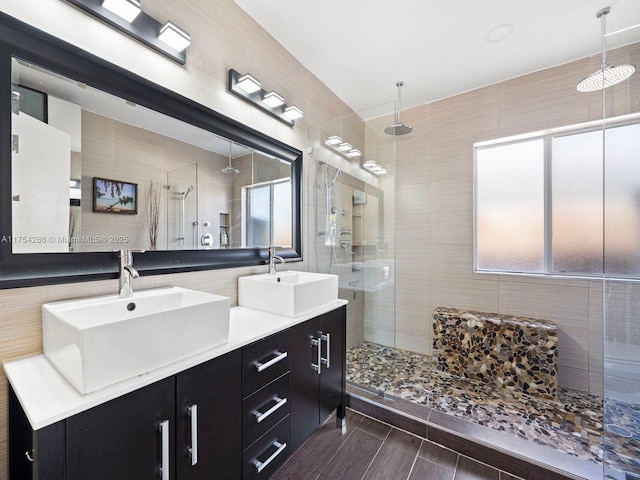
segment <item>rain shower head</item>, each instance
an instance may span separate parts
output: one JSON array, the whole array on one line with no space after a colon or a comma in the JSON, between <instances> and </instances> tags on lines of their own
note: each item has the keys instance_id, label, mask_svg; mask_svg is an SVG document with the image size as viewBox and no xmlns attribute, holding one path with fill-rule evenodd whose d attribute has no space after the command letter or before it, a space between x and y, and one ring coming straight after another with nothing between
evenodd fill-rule
<instances>
[{"instance_id":1,"label":"rain shower head","mask_svg":"<svg viewBox=\"0 0 640 480\"><path fill-rule=\"evenodd\" d=\"M635 71L635 66L630 64L626 64L615 66L611 66L607 64L606 55L606 22L605 17L610 11L610 7L605 7L596 14L596 18L601 18L601 34L602 62L600 70L596 71L585 78L577 85L577 90L581 92L591 92L600 90L607 88L623 81L630 77Z\"/></svg>"},{"instance_id":2,"label":"rain shower head","mask_svg":"<svg viewBox=\"0 0 640 480\"><path fill-rule=\"evenodd\" d=\"M228 166L225 167L221 169L221 173L228 175L232 175L234 176L239 174L240 172L237 168L233 167L231 163L232 161L232 144L233 143L229 142L229 159L228 157L229 162Z\"/></svg>"},{"instance_id":3,"label":"rain shower head","mask_svg":"<svg viewBox=\"0 0 640 480\"><path fill-rule=\"evenodd\" d=\"M400 81L396 83L398 90L398 97L396 106L395 123L391 126L384 129L385 134L396 136L400 135L404 135L412 132L413 127L406 125L402 123L400 118L401 108L401 88L404 82Z\"/></svg>"}]
</instances>

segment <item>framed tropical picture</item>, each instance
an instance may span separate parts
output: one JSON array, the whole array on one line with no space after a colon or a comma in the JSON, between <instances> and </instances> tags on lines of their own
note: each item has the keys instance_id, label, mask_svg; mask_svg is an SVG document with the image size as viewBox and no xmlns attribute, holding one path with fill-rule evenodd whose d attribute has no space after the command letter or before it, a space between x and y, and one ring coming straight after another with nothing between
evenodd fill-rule
<instances>
[{"instance_id":1,"label":"framed tropical picture","mask_svg":"<svg viewBox=\"0 0 640 480\"><path fill-rule=\"evenodd\" d=\"M138 185L134 183L95 177L93 179L93 211L101 213L137 214L138 198Z\"/></svg>"}]
</instances>

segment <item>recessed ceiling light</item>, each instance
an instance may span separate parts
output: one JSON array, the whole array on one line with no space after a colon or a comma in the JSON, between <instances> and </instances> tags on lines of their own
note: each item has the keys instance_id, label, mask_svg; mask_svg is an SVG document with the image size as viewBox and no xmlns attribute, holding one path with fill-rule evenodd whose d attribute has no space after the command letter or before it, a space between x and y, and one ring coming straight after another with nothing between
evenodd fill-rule
<instances>
[{"instance_id":1,"label":"recessed ceiling light","mask_svg":"<svg viewBox=\"0 0 640 480\"><path fill-rule=\"evenodd\" d=\"M485 37L485 41L492 43L496 43L504 40L512 34L514 30L514 26L511 24L502 24L495 27L489 31Z\"/></svg>"}]
</instances>

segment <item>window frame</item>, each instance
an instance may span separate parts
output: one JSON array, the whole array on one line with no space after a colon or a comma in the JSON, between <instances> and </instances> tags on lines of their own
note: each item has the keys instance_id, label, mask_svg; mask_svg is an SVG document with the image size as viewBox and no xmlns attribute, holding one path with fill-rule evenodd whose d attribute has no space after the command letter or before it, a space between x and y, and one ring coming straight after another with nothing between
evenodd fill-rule
<instances>
[{"instance_id":1,"label":"window frame","mask_svg":"<svg viewBox=\"0 0 640 480\"><path fill-rule=\"evenodd\" d=\"M505 275L582 279L595 279L604 277L604 271L591 275L583 273L553 272L552 225L553 220L552 189L552 142L554 138L602 130L606 133L607 129L640 123L640 112L601 120L592 121L547 129L518 135L477 142L473 144L473 236L473 271L478 274ZM544 236L543 259L544 270L542 273L536 272L497 270L486 270L478 268L478 151L486 148L519 143L542 138L544 156L543 160L544 204Z\"/></svg>"}]
</instances>

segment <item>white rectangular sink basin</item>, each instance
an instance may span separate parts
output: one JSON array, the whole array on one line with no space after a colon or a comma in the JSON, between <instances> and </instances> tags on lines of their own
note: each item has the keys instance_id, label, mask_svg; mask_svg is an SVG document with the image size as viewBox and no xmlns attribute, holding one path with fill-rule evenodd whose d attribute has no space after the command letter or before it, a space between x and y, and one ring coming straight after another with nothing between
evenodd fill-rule
<instances>
[{"instance_id":1,"label":"white rectangular sink basin","mask_svg":"<svg viewBox=\"0 0 640 480\"><path fill-rule=\"evenodd\" d=\"M136 292L129 299L113 295L50 303L42 305L44 355L49 361L80 393L85 394L126 379L140 375L228 342L230 301L227 297L176 287L168 287Z\"/></svg>"},{"instance_id":2,"label":"white rectangular sink basin","mask_svg":"<svg viewBox=\"0 0 640 480\"><path fill-rule=\"evenodd\" d=\"M289 317L296 317L332 303L338 299L338 275L305 272L285 271L273 275L263 274L239 277L238 281L239 305L257 310Z\"/></svg>"}]
</instances>

